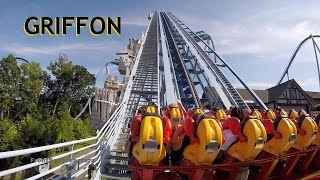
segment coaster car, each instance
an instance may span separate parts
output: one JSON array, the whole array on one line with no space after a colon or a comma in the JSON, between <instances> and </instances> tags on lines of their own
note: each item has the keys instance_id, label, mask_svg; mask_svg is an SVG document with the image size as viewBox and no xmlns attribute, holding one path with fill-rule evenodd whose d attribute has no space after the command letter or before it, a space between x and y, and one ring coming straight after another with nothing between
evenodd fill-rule
<instances>
[{"instance_id":1,"label":"coaster car","mask_svg":"<svg viewBox=\"0 0 320 180\"><path fill-rule=\"evenodd\" d=\"M230 129L234 135L238 135L239 141L234 144L228 149L227 153L233 157L243 162L245 161L249 161L254 160L261 151L267 139L267 134L265 129L262 123L255 117L247 117L241 124L239 119L234 117L230 117L223 125L223 129Z\"/></svg>"},{"instance_id":2,"label":"coaster car","mask_svg":"<svg viewBox=\"0 0 320 180\"><path fill-rule=\"evenodd\" d=\"M267 134L272 136L272 138L264 145L263 150L274 155L278 156L287 152L291 146L292 146L296 139L297 134L297 130L295 125L291 120L286 117L280 116L278 116L275 120L267 119L263 119L262 122L266 130Z\"/></svg>"},{"instance_id":3,"label":"coaster car","mask_svg":"<svg viewBox=\"0 0 320 180\"><path fill-rule=\"evenodd\" d=\"M139 138L138 142L134 144L132 153L133 155L138 161L140 165L150 165L157 166L161 160L165 157L166 150L163 144L163 124L161 119L158 113L156 113L155 108L150 106L146 107L146 112L143 116L141 121Z\"/></svg>"},{"instance_id":4,"label":"coaster car","mask_svg":"<svg viewBox=\"0 0 320 180\"><path fill-rule=\"evenodd\" d=\"M196 165L211 165L217 156L218 154L223 141L222 132L221 126L218 121L215 120L214 117L210 116L203 115L199 120L199 122L196 128L196 134L199 140L199 143L193 143L186 147L186 148L183 153L185 159L187 159L194 163Z\"/></svg>"},{"instance_id":5,"label":"coaster car","mask_svg":"<svg viewBox=\"0 0 320 180\"><path fill-rule=\"evenodd\" d=\"M294 121L297 129L297 139L293 145L292 147L299 150L303 150L309 147L310 144L316 139L318 132L318 127L316 123L305 111L301 110L299 112L299 116L297 120L298 121Z\"/></svg>"}]
</instances>

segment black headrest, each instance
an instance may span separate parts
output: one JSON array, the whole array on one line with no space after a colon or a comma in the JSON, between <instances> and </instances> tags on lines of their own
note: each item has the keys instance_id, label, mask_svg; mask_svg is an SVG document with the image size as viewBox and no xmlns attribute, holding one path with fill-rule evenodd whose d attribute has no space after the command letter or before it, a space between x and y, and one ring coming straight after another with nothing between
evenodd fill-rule
<instances>
[{"instance_id":1,"label":"black headrest","mask_svg":"<svg viewBox=\"0 0 320 180\"><path fill-rule=\"evenodd\" d=\"M148 112L144 113L144 115L142 117L142 119L146 117L147 116L155 116L160 118L161 120L161 115L160 117L159 113L153 113Z\"/></svg>"},{"instance_id":2,"label":"black headrest","mask_svg":"<svg viewBox=\"0 0 320 180\"><path fill-rule=\"evenodd\" d=\"M250 118L251 120L253 116L248 116L244 117L241 121L240 119L241 126L241 130L243 134L243 130L245 126L245 125Z\"/></svg>"},{"instance_id":3,"label":"black headrest","mask_svg":"<svg viewBox=\"0 0 320 180\"><path fill-rule=\"evenodd\" d=\"M300 116L299 116L297 121L299 129L300 128L301 128L303 121L307 116L306 115L302 115Z\"/></svg>"},{"instance_id":4,"label":"black headrest","mask_svg":"<svg viewBox=\"0 0 320 180\"><path fill-rule=\"evenodd\" d=\"M277 128L282 118L284 118L284 117L280 115L278 116L274 119L273 124L276 131L277 129Z\"/></svg>"},{"instance_id":5,"label":"black headrest","mask_svg":"<svg viewBox=\"0 0 320 180\"><path fill-rule=\"evenodd\" d=\"M203 114L205 115L201 115L199 119L200 121L206 118L215 119L215 116L213 115Z\"/></svg>"}]
</instances>

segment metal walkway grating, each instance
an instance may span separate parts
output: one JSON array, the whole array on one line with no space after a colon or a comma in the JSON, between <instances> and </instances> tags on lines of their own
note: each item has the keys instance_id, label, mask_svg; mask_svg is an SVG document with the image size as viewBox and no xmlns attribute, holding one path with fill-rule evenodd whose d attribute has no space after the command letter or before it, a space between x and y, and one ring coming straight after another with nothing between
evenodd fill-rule
<instances>
[{"instance_id":1,"label":"metal walkway grating","mask_svg":"<svg viewBox=\"0 0 320 180\"><path fill-rule=\"evenodd\" d=\"M159 87L158 78L159 74L158 55L158 13L154 12L146 37L141 54L135 75L133 77L133 81L131 91L127 105L125 114L126 114L125 126L123 127L122 131L127 130L130 125L131 119L137 112L140 107L151 103L158 105L159 91L158 92ZM113 179L123 179L130 178L131 172L127 165L128 162L126 153L116 153L116 155L109 156L108 160L111 161L106 166L107 171L105 177ZM129 138L127 137L119 137L116 143L114 152L120 151L123 152L126 140Z\"/></svg>"}]
</instances>

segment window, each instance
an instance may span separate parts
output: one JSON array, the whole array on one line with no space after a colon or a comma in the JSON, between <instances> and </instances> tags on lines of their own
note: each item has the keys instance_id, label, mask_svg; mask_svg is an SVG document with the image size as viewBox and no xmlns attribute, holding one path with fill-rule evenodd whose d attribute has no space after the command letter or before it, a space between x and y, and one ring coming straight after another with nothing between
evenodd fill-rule
<instances>
[{"instance_id":1,"label":"window","mask_svg":"<svg viewBox=\"0 0 320 180\"><path fill-rule=\"evenodd\" d=\"M297 89L289 89L289 98L292 99L297 99L297 93L298 95Z\"/></svg>"}]
</instances>

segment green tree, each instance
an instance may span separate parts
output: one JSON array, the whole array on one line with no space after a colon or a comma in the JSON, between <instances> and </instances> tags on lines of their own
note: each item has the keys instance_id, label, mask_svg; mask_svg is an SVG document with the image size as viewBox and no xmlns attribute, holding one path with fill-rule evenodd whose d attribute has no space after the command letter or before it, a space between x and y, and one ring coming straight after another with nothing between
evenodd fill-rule
<instances>
[{"instance_id":1,"label":"green tree","mask_svg":"<svg viewBox=\"0 0 320 180\"><path fill-rule=\"evenodd\" d=\"M16 148L16 144L18 132L16 126L11 120L4 118L5 119L0 119L0 125L1 123L0 130L0 152L10 150L12 150Z\"/></svg>"},{"instance_id":2,"label":"green tree","mask_svg":"<svg viewBox=\"0 0 320 180\"><path fill-rule=\"evenodd\" d=\"M19 132L20 145L24 148L28 148L35 147L41 145L47 145L51 143L49 142L48 142L50 135L47 130L49 129L51 124L45 123L46 122L40 120L36 117L29 115L26 116L26 117L22 119L18 126Z\"/></svg>"},{"instance_id":3,"label":"green tree","mask_svg":"<svg viewBox=\"0 0 320 180\"><path fill-rule=\"evenodd\" d=\"M19 149L18 136L18 131L16 126L10 119L4 118L5 119L0 119L0 152L14 150ZM13 157L15 158L1 159L0 160L0 171L10 168L15 167L18 163L19 165L21 157Z\"/></svg>"},{"instance_id":4,"label":"green tree","mask_svg":"<svg viewBox=\"0 0 320 180\"><path fill-rule=\"evenodd\" d=\"M39 63L33 62L28 63L24 63L19 67L13 55L9 55L8 57L2 59L0 63L0 94L1 104L0 102L1 116L2 118L7 117L15 121L18 121L22 118L31 113L37 109L37 105L39 98L40 93L44 83L48 78L47 73L41 69Z\"/></svg>"},{"instance_id":5,"label":"green tree","mask_svg":"<svg viewBox=\"0 0 320 180\"><path fill-rule=\"evenodd\" d=\"M33 114L33 112L37 111L37 107L41 91L43 88L45 81L47 81L48 77L49 77L47 73L41 69L40 64L35 62L31 62L29 63L24 63L20 66L21 72L21 81L20 90L19 94L21 98L21 102L19 107L19 111L16 115L20 118L24 117L28 114Z\"/></svg>"},{"instance_id":6,"label":"green tree","mask_svg":"<svg viewBox=\"0 0 320 180\"><path fill-rule=\"evenodd\" d=\"M67 59L69 58L65 55L60 55L57 61L49 65L48 69L54 77L54 79L50 80L47 85L48 87L45 93L46 100L51 101L52 113L54 117L58 110L63 113L66 107L70 113L72 110L72 106L83 103L83 101L87 99L93 94L94 90L93 86L95 83L95 77L87 71L87 69L82 66L71 64L73 63Z\"/></svg>"},{"instance_id":7,"label":"green tree","mask_svg":"<svg viewBox=\"0 0 320 180\"><path fill-rule=\"evenodd\" d=\"M81 66L72 64L65 55L60 55L57 61L50 64L48 68L50 74L42 70L39 64L35 62L23 63L19 67L14 56L10 54L0 61L0 110L1 114L0 119L0 151L7 151L34 147L86 138L93 135L88 118L88 113L81 117L84 120L78 119L76 122L72 117L79 113L89 97L93 95L94 89L95 77L87 71L87 69ZM30 158L47 157L49 152L42 152L24 156L0 160L1 165L0 170L2 170L22 164L30 163ZM60 148L58 151L65 150Z\"/></svg>"},{"instance_id":8,"label":"green tree","mask_svg":"<svg viewBox=\"0 0 320 180\"><path fill-rule=\"evenodd\" d=\"M317 104L313 106L312 109L314 111L320 111L320 104Z\"/></svg>"},{"instance_id":9,"label":"green tree","mask_svg":"<svg viewBox=\"0 0 320 180\"><path fill-rule=\"evenodd\" d=\"M1 59L0 64L0 104L1 118L7 117L9 118L14 116L17 105L21 99L19 95L19 87L21 83L21 77L20 70L14 57L12 54L11 54L6 57Z\"/></svg>"}]
</instances>

